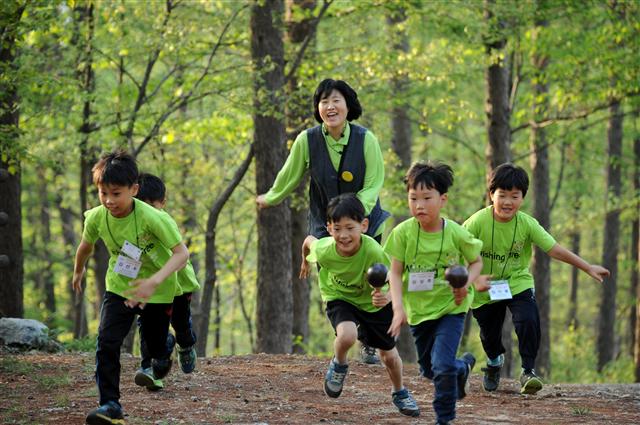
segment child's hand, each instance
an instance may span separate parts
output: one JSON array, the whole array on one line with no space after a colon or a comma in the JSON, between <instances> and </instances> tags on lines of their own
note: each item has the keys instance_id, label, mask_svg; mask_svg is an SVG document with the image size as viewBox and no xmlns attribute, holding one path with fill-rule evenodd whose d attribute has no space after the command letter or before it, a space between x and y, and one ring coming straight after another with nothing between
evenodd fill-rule
<instances>
[{"instance_id":1,"label":"child's hand","mask_svg":"<svg viewBox=\"0 0 640 425\"><path fill-rule=\"evenodd\" d=\"M372 297L372 304L376 307L381 308L385 306L391 301L390 298L390 294L386 293L384 293L378 289L374 289L371 293Z\"/></svg>"},{"instance_id":2,"label":"child's hand","mask_svg":"<svg viewBox=\"0 0 640 425\"><path fill-rule=\"evenodd\" d=\"M309 277L310 271L310 267L308 262L304 256L304 254L301 262L299 278L301 279L305 279Z\"/></svg>"},{"instance_id":3,"label":"child's hand","mask_svg":"<svg viewBox=\"0 0 640 425\"><path fill-rule=\"evenodd\" d=\"M137 301L128 299L124 301L124 304L128 307L132 309L138 307L143 310L146 305L146 303L144 303Z\"/></svg>"},{"instance_id":4,"label":"child's hand","mask_svg":"<svg viewBox=\"0 0 640 425\"><path fill-rule=\"evenodd\" d=\"M468 293L467 286L465 286L461 288L452 288L452 289L454 296L455 303L456 305L460 305L466 297Z\"/></svg>"},{"instance_id":5,"label":"child's hand","mask_svg":"<svg viewBox=\"0 0 640 425\"><path fill-rule=\"evenodd\" d=\"M82 291L82 279L84 275L86 269L84 268L83 268L81 273L74 273L72 280L72 287L76 294L80 294Z\"/></svg>"},{"instance_id":6,"label":"child's hand","mask_svg":"<svg viewBox=\"0 0 640 425\"><path fill-rule=\"evenodd\" d=\"M387 332L390 336L395 337L399 336L401 329L403 324L407 323L407 319L406 314L403 308L400 308L397 310L394 309L394 313L392 322Z\"/></svg>"},{"instance_id":7,"label":"child's hand","mask_svg":"<svg viewBox=\"0 0 640 425\"><path fill-rule=\"evenodd\" d=\"M263 209L269 207L269 206L266 201L266 197L265 194L261 194L256 197L256 203L259 208L259 209Z\"/></svg>"},{"instance_id":8,"label":"child's hand","mask_svg":"<svg viewBox=\"0 0 640 425\"><path fill-rule=\"evenodd\" d=\"M599 265L590 265L587 271L588 274L596 280L601 283L602 283L605 277L609 277L611 272L607 269Z\"/></svg>"},{"instance_id":9,"label":"child's hand","mask_svg":"<svg viewBox=\"0 0 640 425\"><path fill-rule=\"evenodd\" d=\"M480 275L473 284L475 289L480 292L488 291L491 287L490 280L491 282L492 276L493 275Z\"/></svg>"},{"instance_id":10,"label":"child's hand","mask_svg":"<svg viewBox=\"0 0 640 425\"><path fill-rule=\"evenodd\" d=\"M124 293L126 297L134 300L141 301L147 301L153 294L155 290L158 285L152 278L148 278L146 279L141 279L132 281L128 284L133 288L128 290Z\"/></svg>"}]
</instances>

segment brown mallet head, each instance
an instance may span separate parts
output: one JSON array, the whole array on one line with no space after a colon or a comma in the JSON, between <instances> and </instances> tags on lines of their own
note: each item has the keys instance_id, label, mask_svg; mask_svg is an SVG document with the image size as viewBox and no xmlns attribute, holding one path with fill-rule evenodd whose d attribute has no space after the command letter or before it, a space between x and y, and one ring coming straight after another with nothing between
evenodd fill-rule
<instances>
[{"instance_id":1,"label":"brown mallet head","mask_svg":"<svg viewBox=\"0 0 640 425\"><path fill-rule=\"evenodd\" d=\"M464 287L467 282L468 278L468 272L466 267L459 265L455 265L450 267L445 270L445 278L453 288L460 288Z\"/></svg>"},{"instance_id":2,"label":"brown mallet head","mask_svg":"<svg viewBox=\"0 0 640 425\"><path fill-rule=\"evenodd\" d=\"M380 263L375 263L367 270L366 274L366 278L368 282L371 286L375 288L379 288L385 285L387 278L388 269L384 264Z\"/></svg>"}]
</instances>

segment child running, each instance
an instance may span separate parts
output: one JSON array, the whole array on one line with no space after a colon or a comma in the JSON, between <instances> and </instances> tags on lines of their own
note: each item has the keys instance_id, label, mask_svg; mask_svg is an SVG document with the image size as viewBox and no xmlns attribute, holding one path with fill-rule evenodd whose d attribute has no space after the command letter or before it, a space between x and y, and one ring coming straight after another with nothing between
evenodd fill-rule
<instances>
[{"instance_id":1,"label":"child running","mask_svg":"<svg viewBox=\"0 0 640 425\"><path fill-rule=\"evenodd\" d=\"M173 223L166 215L147 204L134 198L138 190L138 169L134 158L123 150L104 155L95 165L92 170L101 205L85 212L85 221L82 239L76 252L72 286L79 294L86 263L97 240L102 238L110 254L110 259L106 279L106 290L102 304L96 351L96 365L95 376L99 394L99 407L88 413L86 423L91 425L114 424L125 424L120 400L119 382L120 378L120 348L131 327L136 314L140 315L141 330L149 352L154 379L162 378L169 372L171 351L166 347L172 302L177 290L176 271L185 266L189 253Z\"/></svg>"},{"instance_id":2,"label":"child running","mask_svg":"<svg viewBox=\"0 0 640 425\"><path fill-rule=\"evenodd\" d=\"M441 217L440 212L447 202L447 191L453 183L453 171L447 164L429 163L414 163L407 172L405 179L409 208L412 217L397 225L390 234L383 249L391 258L390 282L393 311L393 320L388 333L394 337L399 335L402 324L408 323L415 341L421 374L433 381L435 392L433 403L437 424L447 424L455 418L456 401L466 396L469 376L476 360L470 353L465 353L457 360L456 355L462 334L465 315L470 308L473 295L473 287L468 285L479 276L482 265L480 254L482 243L461 226L454 222ZM446 267L468 262L468 280L466 286L458 289L451 289L444 277Z\"/></svg>"},{"instance_id":3,"label":"child running","mask_svg":"<svg viewBox=\"0 0 640 425\"><path fill-rule=\"evenodd\" d=\"M310 234L304 241L302 251L301 278L307 278L310 269L309 262L319 265L319 284L321 296L326 305L326 313L335 331L334 354L324 380L324 391L329 397L336 398L340 396L348 371L347 354L358 338L364 343L379 350L380 357L387 370L392 383L392 402L401 413L408 416L419 416L419 408L409 391L404 387L402 361L395 347L395 339L386 333L391 323L392 309L385 294L372 290L365 278L367 270L375 263L388 264L388 260L381 247L374 239L364 234L367 230L368 223L363 206L354 193L346 193L331 199L327 207L327 228L331 237L317 239Z\"/></svg>"},{"instance_id":4,"label":"child running","mask_svg":"<svg viewBox=\"0 0 640 425\"><path fill-rule=\"evenodd\" d=\"M532 254L532 245L536 245L553 258L577 267L601 283L610 274L608 270L598 265L592 265L557 243L551 235L534 218L519 210L528 191L529 179L525 169L505 162L493 171L488 189L492 204L472 215L463 225L476 237L484 242L481 254L484 259L483 274L475 285L479 291L473 301L473 314L479 324L481 341L487 357L487 365L484 369L483 387L487 391L494 391L498 388L505 349L502 343L502 330L506 309L511 311L522 363L520 381L522 394L536 394L543 386L543 382L535 373L535 364L541 336L539 314L534 294L534 279L528 268Z\"/></svg>"},{"instance_id":5,"label":"child running","mask_svg":"<svg viewBox=\"0 0 640 425\"><path fill-rule=\"evenodd\" d=\"M174 296L171 320L171 324L175 332L175 338L170 334L168 346L171 350L177 339L178 349L178 359L182 371L187 374L194 371L197 357L195 348L196 336L193 330L191 312L190 308L192 293L200 288L193 266L189 260L184 268L177 272L178 285L183 294ZM177 230L177 225L171 216L163 210L166 203L166 188L164 182L157 176L147 173L141 173L138 178L139 188L136 197L166 214ZM141 351L141 368L136 372L135 383L150 390L158 390L163 388L162 379L154 379L151 363L151 358L141 333L140 343Z\"/></svg>"}]
</instances>

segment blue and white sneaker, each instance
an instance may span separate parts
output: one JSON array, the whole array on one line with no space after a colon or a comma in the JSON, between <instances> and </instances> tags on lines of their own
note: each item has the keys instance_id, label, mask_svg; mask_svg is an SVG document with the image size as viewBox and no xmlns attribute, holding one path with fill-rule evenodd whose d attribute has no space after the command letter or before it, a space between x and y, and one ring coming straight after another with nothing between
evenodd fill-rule
<instances>
[{"instance_id":1,"label":"blue and white sneaker","mask_svg":"<svg viewBox=\"0 0 640 425\"><path fill-rule=\"evenodd\" d=\"M110 401L105 404L89 412L86 418L86 424L93 425L124 425L125 423L121 406L115 401Z\"/></svg>"},{"instance_id":2,"label":"blue and white sneaker","mask_svg":"<svg viewBox=\"0 0 640 425\"><path fill-rule=\"evenodd\" d=\"M413 417L418 417L420 413L419 409L415 400L408 390L404 388L396 392L392 393L392 397L393 403L402 414Z\"/></svg>"},{"instance_id":3,"label":"blue and white sneaker","mask_svg":"<svg viewBox=\"0 0 640 425\"><path fill-rule=\"evenodd\" d=\"M458 376L458 399L461 400L466 396L469 391L469 380L471 373L471 371L475 365L476 361L475 357L469 352L465 352L461 357L460 360L466 364L466 369L465 373Z\"/></svg>"},{"instance_id":4,"label":"blue and white sneaker","mask_svg":"<svg viewBox=\"0 0 640 425\"><path fill-rule=\"evenodd\" d=\"M324 385L324 390L327 396L335 398L339 397L342 391L344 382L347 374L348 374L348 364L341 365L336 362L334 357L331 361L327 372L325 376Z\"/></svg>"}]
</instances>

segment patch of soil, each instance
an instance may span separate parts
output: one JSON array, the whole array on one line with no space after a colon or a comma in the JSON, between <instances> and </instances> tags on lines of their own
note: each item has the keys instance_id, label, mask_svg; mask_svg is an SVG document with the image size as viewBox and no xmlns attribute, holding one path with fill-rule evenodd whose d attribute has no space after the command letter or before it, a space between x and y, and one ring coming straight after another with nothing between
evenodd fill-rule
<instances>
[{"instance_id":1,"label":"patch of soil","mask_svg":"<svg viewBox=\"0 0 640 425\"><path fill-rule=\"evenodd\" d=\"M391 401L389 380L383 367L351 361L350 370L343 393L338 399L328 398L323 392L323 378L329 359L292 355L260 355L254 355L198 359L197 371L189 375L184 375L176 364L165 382L165 391L150 392L135 385L132 381L140 359L127 355L122 355L121 398L127 424L388 424L427 424L436 422L432 407L433 387L431 382L419 376L417 365L405 365L405 384L413 393L421 409L420 418L409 418L398 413ZM640 384L620 385L547 385L535 396L520 396L517 381L504 379L496 393L483 392L480 371L472 374L470 394L457 404L457 424L640 424ZM11 354L0 351L0 424L83 424L86 413L97 406L97 392L93 378L94 353L45 354L41 353Z\"/></svg>"}]
</instances>

